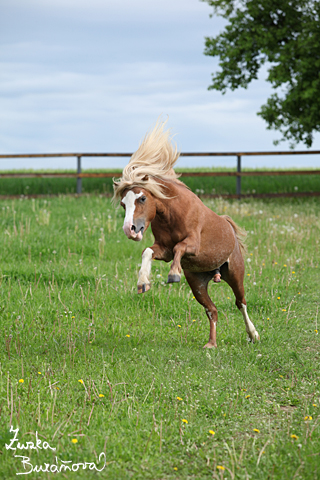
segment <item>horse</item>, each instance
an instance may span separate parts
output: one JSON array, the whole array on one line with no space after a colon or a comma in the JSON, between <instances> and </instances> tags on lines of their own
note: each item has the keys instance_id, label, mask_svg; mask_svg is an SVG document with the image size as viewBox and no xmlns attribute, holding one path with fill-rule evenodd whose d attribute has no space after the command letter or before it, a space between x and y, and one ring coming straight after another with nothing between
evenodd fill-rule
<instances>
[{"instance_id":1,"label":"horse","mask_svg":"<svg viewBox=\"0 0 320 480\"><path fill-rule=\"evenodd\" d=\"M216 327L218 319L218 312L208 293L208 284L219 268L221 277L233 290L236 305L242 314L249 340L253 342L260 339L257 331L248 314L243 285L245 269L244 263L245 247L243 239L245 232L227 215L218 215L210 209L185 185L180 181L173 167L180 156L170 136L170 130L164 129L166 123L158 120L152 130L147 134L123 171L120 179L113 179L114 194L113 199L114 204L120 203L125 211L123 230L129 240L140 241L150 224L154 237L154 244L142 251L142 261L137 283L138 295L147 292L151 287L150 279L152 260L172 261L167 282L172 283L180 282L182 269L195 298L205 309L210 325L209 341L202 348L217 347L216 336Z\"/></svg>"}]
</instances>

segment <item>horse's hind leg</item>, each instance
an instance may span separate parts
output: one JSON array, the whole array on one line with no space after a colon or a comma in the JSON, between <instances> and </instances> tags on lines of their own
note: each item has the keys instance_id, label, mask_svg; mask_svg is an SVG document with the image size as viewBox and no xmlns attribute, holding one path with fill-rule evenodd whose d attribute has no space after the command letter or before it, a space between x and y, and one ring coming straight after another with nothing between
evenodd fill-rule
<instances>
[{"instance_id":1,"label":"horse's hind leg","mask_svg":"<svg viewBox=\"0 0 320 480\"><path fill-rule=\"evenodd\" d=\"M221 270L221 276L223 280L227 282L232 289L234 293L236 300L236 305L242 314L245 322L246 331L251 341L260 340L259 335L254 325L250 319L248 315L247 308L247 304L244 295L244 287L243 283L244 275L244 263L239 247L236 247L235 251L232 254L229 259L229 261L222 265Z\"/></svg>"},{"instance_id":2,"label":"horse's hind leg","mask_svg":"<svg viewBox=\"0 0 320 480\"><path fill-rule=\"evenodd\" d=\"M217 309L208 294L207 290L208 282L212 279L213 275L211 272L195 273L184 270L185 276L197 301L204 307L208 318L210 323L210 329L209 342L202 348L208 348L217 347L216 338L216 325L218 318Z\"/></svg>"}]
</instances>

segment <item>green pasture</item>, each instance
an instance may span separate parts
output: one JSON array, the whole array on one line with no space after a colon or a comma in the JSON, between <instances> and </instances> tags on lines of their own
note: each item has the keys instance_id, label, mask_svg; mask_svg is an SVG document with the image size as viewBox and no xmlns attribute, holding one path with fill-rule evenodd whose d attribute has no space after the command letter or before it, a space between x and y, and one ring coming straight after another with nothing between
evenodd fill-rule
<instances>
[{"instance_id":1,"label":"green pasture","mask_svg":"<svg viewBox=\"0 0 320 480\"><path fill-rule=\"evenodd\" d=\"M313 192L320 192L320 175L314 174L315 175L273 176L242 177L242 194L288 193ZM76 179L70 178L0 178L0 195L65 194L76 193ZM236 194L236 177L183 177L183 181L194 191L198 194ZM100 193L111 194L113 190L111 178L82 178L82 191L85 193ZM181 171L235 171L235 169L211 168L181 169ZM93 173L98 171L92 170L83 170L83 173ZM21 170L20 173L31 173L31 170ZM0 173L15 173L12 171L4 171ZM65 172L76 173L73 169ZM101 172L108 172L108 170L98 170ZM121 176L121 170L119 170L119 176ZM244 172L249 169L243 169Z\"/></svg>"},{"instance_id":2,"label":"green pasture","mask_svg":"<svg viewBox=\"0 0 320 480\"><path fill-rule=\"evenodd\" d=\"M153 262L151 291L137 296L136 285L142 250L153 243L150 230L140 244L129 241L122 232L123 211L112 207L109 199L102 195L75 197L62 195L45 199L1 200L0 205L0 308L1 322L0 379L0 476L4 479L17 478L16 473L26 473L30 479L79 478L178 480L195 479L314 480L320 477L320 453L319 300L320 274L319 270L320 198L305 199L226 201L219 199L206 202L217 214L227 214L248 231L245 286L249 314L261 337L260 343L248 344L242 315L237 311L231 289L225 284L211 284L210 291L219 311L217 349L203 350L202 346L208 341L209 325L203 309L194 299L183 276L180 284L166 285L168 264ZM16 450L6 448L14 439L9 427L18 428Z\"/></svg>"}]
</instances>

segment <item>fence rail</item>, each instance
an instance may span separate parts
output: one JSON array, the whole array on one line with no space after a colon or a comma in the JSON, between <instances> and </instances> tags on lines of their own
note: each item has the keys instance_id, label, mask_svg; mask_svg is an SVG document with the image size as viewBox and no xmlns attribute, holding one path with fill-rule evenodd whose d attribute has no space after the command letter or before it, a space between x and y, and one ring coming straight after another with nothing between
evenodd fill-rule
<instances>
[{"instance_id":1,"label":"fence rail","mask_svg":"<svg viewBox=\"0 0 320 480\"><path fill-rule=\"evenodd\" d=\"M241 177L252 176L273 176L296 175L320 175L320 170L266 170L242 171L242 157L247 156L304 155L320 155L320 150L314 150L312 151L294 151L262 152L184 152L180 153L180 157L218 157L231 156L236 157L236 171L232 171L214 172L210 171L192 172L179 172L182 177L221 177L232 176L236 177L236 195L222 195L225 197L233 198L248 197L241 193ZM119 176L119 172L115 171L96 173L82 173L81 161L82 157L131 157L133 153L47 153L43 154L0 154L0 159L27 158L44 158L67 157L75 157L77 160L77 169L76 173L33 172L31 173L0 173L0 178L38 178L75 178L77 181L77 194L82 194L82 178L109 178ZM248 196L262 197L283 196L319 196L320 192L300 192L302 193L270 194L253 194ZM204 195L207 197L216 195Z\"/></svg>"}]
</instances>

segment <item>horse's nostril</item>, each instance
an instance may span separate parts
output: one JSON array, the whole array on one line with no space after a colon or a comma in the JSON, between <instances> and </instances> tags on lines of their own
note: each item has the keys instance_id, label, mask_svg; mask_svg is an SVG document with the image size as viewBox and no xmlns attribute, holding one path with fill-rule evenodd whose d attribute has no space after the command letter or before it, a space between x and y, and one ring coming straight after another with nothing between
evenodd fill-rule
<instances>
[{"instance_id":1,"label":"horse's nostril","mask_svg":"<svg viewBox=\"0 0 320 480\"><path fill-rule=\"evenodd\" d=\"M136 229L135 225L132 225L131 227L131 231L136 231Z\"/></svg>"}]
</instances>

